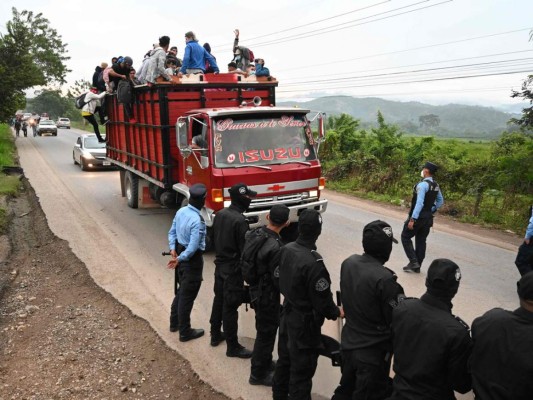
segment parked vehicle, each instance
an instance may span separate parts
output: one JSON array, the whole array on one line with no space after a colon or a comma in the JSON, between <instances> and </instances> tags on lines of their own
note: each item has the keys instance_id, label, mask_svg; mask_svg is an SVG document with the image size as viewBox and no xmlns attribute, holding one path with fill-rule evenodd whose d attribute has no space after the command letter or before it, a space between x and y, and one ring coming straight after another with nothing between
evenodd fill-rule
<instances>
[{"instance_id":1,"label":"parked vehicle","mask_svg":"<svg viewBox=\"0 0 533 400\"><path fill-rule=\"evenodd\" d=\"M71 127L71 122L69 118L59 117L56 123L57 128L63 128L70 129Z\"/></svg>"},{"instance_id":2,"label":"parked vehicle","mask_svg":"<svg viewBox=\"0 0 533 400\"><path fill-rule=\"evenodd\" d=\"M44 134L50 134L53 136L57 136L57 127L53 120L42 120L42 118L37 127L37 133L40 137Z\"/></svg>"},{"instance_id":3,"label":"parked vehicle","mask_svg":"<svg viewBox=\"0 0 533 400\"><path fill-rule=\"evenodd\" d=\"M285 204L291 209L290 220L295 222L303 209L309 208L324 212L328 201L319 197L326 181L321 175L321 166L317 155L324 131L324 114L303 109L275 106L275 89L278 83L270 78L241 78L234 74L208 74L181 79L177 85L161 84L135 88L135 101L132 111L137 122L131 123L125 118L123 107L113 95L106 98L107 112L111 123L106 125L108 159L120 168L121 189L130 207L137 208L149 192L151 199L169 207L179 207L185 205L189 196L189 187L196 183L204 183L209 191L202 214L208 228L212 226L216 212L230 204L229 187L242 181L258 194L245 214L252 227L266 223L266 215L273 204ZM311 121L318 122L318 134L312 134Z\"/></svg>"},{"instance_id":4,"label":"parked vehicle","mask_svg":"<svg viewBox=\"0 0 533 400\"><path fill-rule=\"evenodd\" d=\"M79 164L83 171L94 168L116 168L106 157L106 144L99 142L95 134L84 134L79 136L74 146L72 155L74 164Z\"/></svg>"}]
</instances>

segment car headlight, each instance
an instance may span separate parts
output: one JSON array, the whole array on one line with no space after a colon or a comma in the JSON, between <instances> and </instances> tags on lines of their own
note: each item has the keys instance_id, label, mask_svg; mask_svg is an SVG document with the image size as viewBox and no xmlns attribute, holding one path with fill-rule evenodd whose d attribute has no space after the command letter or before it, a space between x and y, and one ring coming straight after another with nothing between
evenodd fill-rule
<instances>
[{"instance_id":1,"label":"car headlight","mask_svg":"<svg viewBox=\"0 0 533 400\"><path fill-rule=\"evenodd\" d=\"M88 160L93 159L95 158L89 153L86 153L82 155L83 158Z\"/></svg>"}]
</instances>

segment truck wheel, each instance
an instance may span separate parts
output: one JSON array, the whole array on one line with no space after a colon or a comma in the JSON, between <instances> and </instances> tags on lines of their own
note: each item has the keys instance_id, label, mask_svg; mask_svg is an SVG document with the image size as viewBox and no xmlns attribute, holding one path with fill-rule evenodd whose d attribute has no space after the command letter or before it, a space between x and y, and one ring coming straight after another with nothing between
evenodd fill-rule
<instances>
[{"instance_id":1,"label":"truck wheel","mask_svg":"<svg viewBox=\"0 0 533 400\"><path fill-rule=\"evenodd\" d=\"M127 199L127 203L130 208L138 208L138 177L127 170L125 177L125 190Z\"/></svg>"}]
</instances>

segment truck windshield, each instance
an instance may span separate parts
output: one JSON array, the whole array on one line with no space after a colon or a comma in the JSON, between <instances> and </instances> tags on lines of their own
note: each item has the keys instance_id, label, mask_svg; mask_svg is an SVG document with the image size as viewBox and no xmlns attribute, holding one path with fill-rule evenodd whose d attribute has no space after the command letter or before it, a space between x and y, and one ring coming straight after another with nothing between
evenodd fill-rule
<instances>
[{"instance_id":1,"label":"truck windshield","mask_svg":"<svg viewBox=\"0 0 533 400\"><path fill-rule=\"evenodd\" d=\"M292 162L306 162L316 159L313 136L305 115L301 114L290 115L286 114L266 116L262 115L254 117L247 115L242 117L236 116L215 119L214 128L215 165L220 168L228 168L249 165L268 165Z\"/></svg>"}]
</instances>

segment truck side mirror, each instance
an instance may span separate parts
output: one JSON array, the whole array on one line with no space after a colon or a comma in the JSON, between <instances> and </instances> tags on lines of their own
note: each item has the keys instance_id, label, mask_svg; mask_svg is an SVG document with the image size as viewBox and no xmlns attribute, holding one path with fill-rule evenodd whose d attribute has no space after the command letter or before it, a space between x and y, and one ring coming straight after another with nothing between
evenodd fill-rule
<instances>
[{"instance_id":1,"label":"truck side mirror","mask_svg":"<svg viewBox=\"0 0 533 400\"><path fill-rule=\"evenodd\" d=\"M192 154L192 150L189 145L187 137L188 127L188 120L179 118L176 124L176 135L177 145L180 151L181 156L184 158L188 158Z\"/></svg>"}]
</instances>

